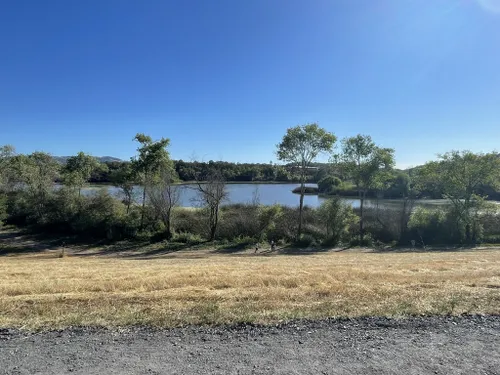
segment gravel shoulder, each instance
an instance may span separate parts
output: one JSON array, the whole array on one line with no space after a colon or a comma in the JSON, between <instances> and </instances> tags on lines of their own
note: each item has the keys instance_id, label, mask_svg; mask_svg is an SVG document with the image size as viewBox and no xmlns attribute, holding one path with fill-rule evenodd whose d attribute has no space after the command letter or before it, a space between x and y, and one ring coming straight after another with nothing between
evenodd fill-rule
<instances>
[{"instance_id":1,"label":"gravel shoulder","mask_svg":"<svg viewBox=\"0 0 500 375\"><path fill-rule=\"evenodd\" d=\"M401 319L367 318L343 320L301 321L275 326L196 327L165 330L141 327L109 330L100 328L75 328L58 331L31 333L0 328L0 374L206 374L433 374L500 374L500 316L468 316L464 317L430 317Z\"/></svg>"}]
</instances>

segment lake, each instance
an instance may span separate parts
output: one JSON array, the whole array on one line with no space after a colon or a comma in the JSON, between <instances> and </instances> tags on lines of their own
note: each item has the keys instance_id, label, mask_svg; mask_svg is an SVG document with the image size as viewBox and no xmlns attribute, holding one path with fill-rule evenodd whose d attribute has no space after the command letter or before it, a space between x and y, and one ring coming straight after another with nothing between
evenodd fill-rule
<instances>
[{"instance_id":1,"label":"lake","mask_svg":"<svg viewBox=\"0 0 500 375\"><path fill-rule=\"evenodd\" d=\"M227 184L228 198L225 204L245 203L247 204L257 200L260 204L267 205L279 204L287 206L299 206L299 195L291 191L300 184L243 184ZM181 190L180 199L180 206L189 207L198 207L196 185L179 185L175 187ZM306 195L304 198L304 204L311 207L317 207L328 198L315 195ZM107 188L110 193L121 198L121 190L113 186L91 186L84 189L84 194L89 194L99 188ZM397 206L400 200L380 200L379 204L386 207ZM422 200L417 203L435 206L446 203L442 200ZM359 199L351 198L341 198L355 208L360 206ZM366 199L365 206L374 206L377 201ZM140 188L136 189L137 201L140 201ZM307 186L317 186L314 184L307 184Z\"/></svg>"}]
</instances>

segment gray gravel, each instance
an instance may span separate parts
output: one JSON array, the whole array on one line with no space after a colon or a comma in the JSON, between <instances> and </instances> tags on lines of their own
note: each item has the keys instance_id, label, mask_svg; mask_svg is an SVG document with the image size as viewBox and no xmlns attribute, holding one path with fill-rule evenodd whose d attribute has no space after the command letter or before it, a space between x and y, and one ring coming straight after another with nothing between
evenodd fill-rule
<instances>
[{"instance_id":1,"label":"gray gravel","mask_svg":"<svg viewBox=\"0 0 500 375\"><path fill-rule=\"evenodd\" d=\"M133 328L111 330L91 328L75 328L59 331L29 334L14 330L0 329L0 374L240 374L477 374L500 374L500 316L476 316L472 317L431 317L396 320L381 318L368 318L345 320L300 321L277 326L265 327L246 325L231 327L192 327L168 330L145 328Z\"/></svg>"}]
</instances>

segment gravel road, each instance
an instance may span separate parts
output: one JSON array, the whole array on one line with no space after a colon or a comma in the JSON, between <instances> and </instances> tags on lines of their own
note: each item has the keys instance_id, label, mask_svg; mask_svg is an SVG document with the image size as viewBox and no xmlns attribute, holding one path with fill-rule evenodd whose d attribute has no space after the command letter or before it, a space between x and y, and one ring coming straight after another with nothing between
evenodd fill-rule
<instances>
[{"instance_id":1,"label":"gravel road","mask_svg":"<svg viewBox=\"0 0 500 375\"><path fill-rule=\"evenodd\" d=\"M396 320L381 318L368 318L345 320L300 321L277 326L263 327L248 325L215 328L195 327L167 330L140 328L110 330L91 328L75 328L59 331L29 334L14 330L0 329L0 374L258 374L500 374L500 316L469 317L431 317Z\"/></svg>"}]
</instances>

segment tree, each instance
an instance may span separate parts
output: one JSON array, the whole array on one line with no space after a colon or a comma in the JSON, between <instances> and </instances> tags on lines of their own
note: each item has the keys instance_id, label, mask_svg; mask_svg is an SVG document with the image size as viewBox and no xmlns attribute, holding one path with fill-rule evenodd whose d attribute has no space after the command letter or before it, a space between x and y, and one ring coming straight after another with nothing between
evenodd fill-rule
<instances>
[{"instance_id":1,"label":"tree","mask_svg":"<svg viewBox=\"0 0 500 375\"><path fill-rule=\"evenodd\" d=\"M352 180L356 187L360 201L360 240L363 241L364 229L364 204L367 192L372 189L381 188L390 177L390 172L394 165L394 149L380 148L375 144L369 135L359 135L347 138L342 141L342 147L341 154L337 155L336 159L345 176Z\"/></svg>"},{"instance_id":2,"label":"tree","mask_svg":"<svg viewBox=\"0 0 500 375\"><path fill-rule=\"evenodd\" d=\"M399 242L402 243L408 232L410 219L415 206L416 199L420 192L421 182L418 175L413 175L407 172L400 172L396 177L396 185L402 197L402 204L400 212L400 231Z\"/></svg>"},{"instance_id":3,"label":"tree","mask_svg":"<svg viewBox=\"0 0 500 375\"><path fill-rule=\"evenodd\" d=\"M318 181L318 191L321 193L331 194L333 193L341 186L342 182L338 177L330 175L327 175L327 176Z\"/></svg>"},{"instance_id":4,"label":"tree","mask_svg":"<svg viewBox=\"0 0 500 375\"><path fill-rule=\"evenodd\" d=\"M350 205L344 202L337 195L323 202L317 211L319 221L323 224L326 230L326 242L331 245L336 245L348 235L350 226L356 223L357 219L358 219Z\"/></svg>"},{"instance_id":5,"label":"tree","mask_svg":"<svg viewBox=\"0 0 500 375\"><path fill-rule=\"evenodd\" d=\"M12 190L14 181L14 175L12 172L12 168L11 164L12 158L15 154L15 150L13 146L7 145L0 147L0 227L2 226L3 222L7 217L7 200L6 193Z\"/></svg>"},{"instance_id":6,"label":"tree","mask_svg":"<svg viewBox=\"0 0 500 375\"><path fill-rule=\"evenodd\" d=\"M279 160L291 163L299 169L300 181L299 225L298 225L297 240L300 236L302 231L303 201L304 201L306 177L308 169L319 154L323 152L331 152L336 141L336 137L314 123L300 126L296 126L288 129L280 144L277 145L277 156Z\"/></svg>"},{"instance_id":7,"label":"tree","mask_svg":"<svg viewBox=\"0 0 500 375\"><path fill-rule=\"evenodd\" d=\"M176 181L176 174L173 168L168 165L161 167L156 176L152 180L147 190L147 194L150 202L157 215L159 216L165 226L165 235L168 241L172 236L172 209L178 205L180 197L180 190L172 184Z\"/></svg>"},{"instance_id":8,"label":"tree","mask_svg":"<svg viewBox=\"0 0 500 375\"><path fill-rule=\"evenodd\" d=\"M134 189L135 181L136 177L133 169L131 163L122 163L117 169L113 170L110 176L111 181L115 187L121 189L124 195L124 202L127 208L126 211L127 215L129 213L130 207L133 202L134 198Z\"/></svg>"},{"instance_id":9,"label":"tree","mask_svg":"<svg viewBox=\"0 0 500 375\"><path fill-rule=\"evenodd\" d=\"M197 188L199 195L199 199L204 207L208 212L208 225L210 241L214 241L216 234L219 220L221 203L227 198L228 194L226 188L226 183L220 170L213 169L205 176L198 176L197 181ZM203 179L199 177L204 177Z\"/></svg>"},{"instance_id":10,"label":"tree","mask_svg":"<svg viewBox=\"0 0 500 375\"><path fill-rule=\"evenodd\" d=\"M452 151L439 156L440 161L426 163L419 171L425 185L442 192L443 196L451 202L453 210L453 216L456 220L458 225L463 225L465 232L465 238L468 243L475 242L479 229L479 223L477 219L479 210L484 206L486 196L480 193L483 186L487 184L497 189L500 185L500 158L498 154L492 153L485 154L481 153L475 154L469 151Z\"/></svg>"},{"instance_id":11,"label":"tree","mask_svg":"<svg viewBox=\"0 0 500 375\"><path fill-rule=\"evenodd\" d=\"M138 132L134 139L141 145L137 148L138 153L137 157L132 159L132 167L137 177L143 188L142 199L142 206L140 228L143 229L147 191L148 186L150 186L163 168L173 168L173 164L170 158L169 152L167 151L170 141L168 138L162 138L157 141L153 141L151 137Z\"/></svg>"},{"instance_id":12,"label":"tree","mask_svg":"<svg viewBox=\"0 0 500 375\"><path fill-rule=\"evenodd\" d=\"M99 161L95 158L80 151L76 156L73 156L68 159L66 164L63 169L64 178L63 179L65 184L69 186L77 189L79 198L81 195L81 191L91 177L93 173L101 167Z\"/></svg>"},{"instance_id":13,"label":"tree","mask_svg":"<svg viewBox=\"0 0 500 375\"><path fill-rule=\"evenodd\" d=\"M13 173L12 164L13 157L15 156L15 148L10 145L5 145L0 147L0 192L6 192L11 191L16 181L15 174Z\"/></svg>"},{"instance_id":14,"label":"tree","mask_svg":"<svg viewBox=\"0 0 500 375\"><path fill-rule=\"evenodd\" d=\"M17 155L12 158L12 166L15 172L22 184L23 188L26 192L32 206L38 219L42 218L46 212L45 209L48 199L54 188L54 182L59 172L59 165L50 154L42 152L35 152L29 155Z\"/></svg>"}]
</instances>

